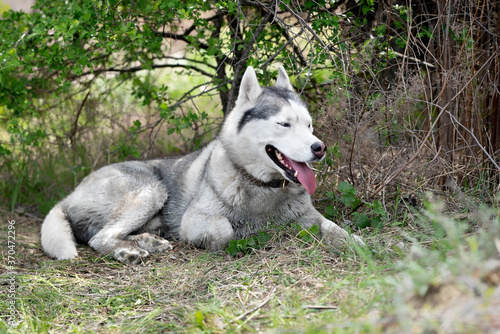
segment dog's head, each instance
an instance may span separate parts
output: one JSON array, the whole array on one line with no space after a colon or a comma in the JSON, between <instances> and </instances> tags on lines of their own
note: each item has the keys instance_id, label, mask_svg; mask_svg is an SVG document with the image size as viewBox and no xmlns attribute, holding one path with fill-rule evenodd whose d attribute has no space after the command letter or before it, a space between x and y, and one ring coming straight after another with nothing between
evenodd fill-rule
<instances>
[{"instance_id":1,"label":"dog's head","mask_svg":"<svg viewBox=\"0 0 500 334\"><path fill-rule=\"evenodd\" d=\"M316 188L315 176L307 163L321 160L325 156L326 146L313 134L312 120L305 105L294 91L284 68L280 66L278 70L278 77L274 87L260 87L254 69L249 66L243 77L235 107L229 114L226 119L221 133L223 142L231 155L234 151L233 161L243 166L255 177L263 181L268 181L280 175L290 181L302 184L308 193L312 194Z\"/></svg>"}]
</instances>

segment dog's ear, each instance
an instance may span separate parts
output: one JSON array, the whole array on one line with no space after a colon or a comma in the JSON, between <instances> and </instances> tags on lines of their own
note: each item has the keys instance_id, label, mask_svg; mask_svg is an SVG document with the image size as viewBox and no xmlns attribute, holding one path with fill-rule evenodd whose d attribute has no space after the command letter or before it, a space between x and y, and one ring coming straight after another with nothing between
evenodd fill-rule
<instances>
[{"instance_id":1,"label":"dog's ear","mask_svg":"<svg viewBox=\"0 0 500 334\"><path fill-rule=\"evenodd\" d=\"M283 66L280 65L278 69L278 77L276 81L275 87L287 89L293 91L293 87L290 82L289 78Z\"/></svg>"},{"instance_id":2,"label":"dog's ear","mask_svg":"<svg viewBox=\"0 0 500 334\"><path fill-rule=\"evenodd\" d=\"M241 81L238 98L237 99L236 104L242 103L246 103L255 104L262 90L260 86L255 72L252 67L248 67L243 76Z\"/></svg>"}]
</instances>

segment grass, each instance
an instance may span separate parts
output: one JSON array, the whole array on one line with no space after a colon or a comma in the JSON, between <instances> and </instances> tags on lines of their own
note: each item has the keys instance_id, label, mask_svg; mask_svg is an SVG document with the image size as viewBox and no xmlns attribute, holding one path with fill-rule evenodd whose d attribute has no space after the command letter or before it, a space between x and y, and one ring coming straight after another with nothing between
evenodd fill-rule
<instances>
[{"instance_id":1,"label":"grass","mask_svg":"<svg viewBox=\"0 0 500 334\"><path fill-rule=\"evenodd\" d=\"M305 241L297 237L297 230L291 228L274 232L270 241L262 248L234 257L222 252L206 252L176 241L173 251L152 256L138 266L127 266L108 258L104 258L85 246L79 247L79 258L69 261L53 261L43 254L39 241L40 219L2 212L3 216L16 221L15 274L8 266L6 233L2 233L2 254L4 259L1 269L2 283L15 276L15 307L17 324L10 324L7 312L2 312L0 318L0 333L155 333L160 332L197 333L224 333L228 332L257 333L447 333L452 332L467 333L473 328L485 333L500 329L500 225L496 214L483 209L471 220L464 222L452 219L431 207L415 221L412 229L387 228L383 233L365 235L367 248L349 247L340 252L326 246L319 240ZM1 298L0 309L7 311L11 298ZM479 231L471 232L465 229L476 225ZM437 237L428 231L438 231L445 237ZM7 231L5 218L0 229Z\"/></svg>"}]
</instances>

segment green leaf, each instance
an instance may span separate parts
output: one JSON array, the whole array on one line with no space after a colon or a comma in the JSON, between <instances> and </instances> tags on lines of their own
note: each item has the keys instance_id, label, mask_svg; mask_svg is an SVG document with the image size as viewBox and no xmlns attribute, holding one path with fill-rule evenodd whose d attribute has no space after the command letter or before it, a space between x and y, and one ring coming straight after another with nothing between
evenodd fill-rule
<instances>
[{"instance_id":1,"label":"green leaf","mask_svg":"<svg viewBox=\"0 0 500 334\"><path fill-rule=\"evenodd\" d=\"M233 256L236 256L238 253L239 252L237 244L237 240L231 240L227 248L226 247L226 251L229 255Z\"/></svg>"},{"instance_id":2,"label":"green leaf","mask_svg":"<svg viewBox=\"0 0 500 334\"><path fill-rule=\"evenodd\" d=\"M357 192L354 187L350 184L344 181L338 185L338 190L343 194L356 194Z\"/></svg>"},{"instance_id":3,"label":"green leaf","mask_svg":"<svg viewBox=\"0 0 500 334\"><path fill-rule=\"evenodd\" d=\"M348 194L346 194L341 197L341 202L345 205L349 207L353 207L359 203L360 202L354 194L350 193Z\"/></svg>"},{"instance_id":4,"label":"green leaf","mask_svg":"<svg viewBox=\"0 0 500 334\"><path fill-rule=\"evenodd\" d=\"M12 153L11 150L10 150L6 147L4 147L4 146L0 144L0 157L4 155L10 155Z\"/></svg>"},{"instance_id":5,"label":"green leaf","mask_svg":"<svg viewBox=\"0 0 500 334\"><path fill-rule=\"evenodd\" d=\"M404 39L399 37L395 39L395 42L397 46L401 48L405 48L407 44L407 43L406 39Z\"/></svg>"},{"instance_id":6,"label":"green leaf","mask_svg":"<svg viewBox=\"0 0 500 334\"><path fill-rule=\"evenodd\" d=\"M421 30L417 35L417 37L428 37L430 40L432 37L432 32L426 25L422 26Z\"/></svg>"},{"instance_id":7,"label":"green leaf","mask_svg":"<svg viewBox=\"0 0 500 334\"><path fill-rule=\"evenodd\" d=\"M195 321L198 325L199 327L203 329L204 327L204 317L205 319L203 312L200 310L198 310L195 314Z\"/></svg>"},{"instance_id":8,"label":"green leaf","mask_svg":"<svg viewBox=\"0 0 500 334\"><path fill-rule=\"evenodd\" d=\"M373 212L377 215L379 215L384 218L387 217L387 213L384 208L381 202L377 200L374 200L373 204L370 206L373 208Z\"/></svg>"},{"instance_id":9,"label":"green leaf","mask_svg":"<svg viewBox=\"0 0 500 334\"><path fill-rule=\"evenodd\" d=\"M380 216L376 216L371 218L371 227L375 229L379 229L383 227L383 225L382 218Z\"/></svg>"},{"instance_id":10,"label":"green leaf","mask_svg":"<svg viewBox=\"0 0 500 334\"><path fill-rule=\"evenodd\" d=\"M297 236L298 238L306 242L311 242L313 239L307 230L303 230L299 232Z\"/></svg>"},{"instance_id":11,"label":"green leaf","mask_svg":"<svg viewBox=\"0 0 500 334\"><path fill-rule=\"evenodd\" d=\"M362 11L365 16L368 12L369 12L373 10L373 7L365 5L362 6Z\"/></svg>"},{"instance_id":12,"label":"green leaf","mask_svg":"<svg viewBox=\"0 0 500 334\"><path fill-rule=\"evenodd\" d=\"M353 186L348 183L344 181L338 185L338 189L342 194L341 198L341 202L345 205L352 208L353 207L357 206L361 201L356 197L357 192Z\"/></svg>"},{"instance_id":13,"label":"green leaf","mask_svg":"<svg viewBox=\"0 0 500 334\"><path fill-rule=\"evenodd\" d=\"M258 236L257 238L258 242L262 245L266 244L271 238L271 236L270 234L266 232L260 231Z\"/></svg>"},{"instance_id":14,"label":"green leaf","mask_svg":"<svg viewBox=\"0 0 500 334\"><path fill-rule=\"evenodd\" d=\"M301 230L297 235L297 237L306 242L310 242L314 240L313 236L319 234L319 227L318 225L314 225L310 227L311 228Z\"/></svg>"},{"instance_id":15,"label":"green leaf","mask_svg":"<svg viewBox=\"0 0 500 334\"><path fill-rule=\"evenodd\" d=\"M318 225L314 225L309 228L309 232L310 232L315 235L319 234L320 230Z\"/></svg>"},{"instance_id":16,"label":"green leaf","mask_svg":"<svg viewBox=\"0 0 500 334\"><path fill-rule=\"evenodd\" d=\"M238 249L243 250L241 251L246 251L248 242L247 239L241 239L237 241L237 245Z\"/></svg>"},{"instance_id":17,"label":"green leaf","mask_svg":"<svg viewBox=\"0 0 500 334\"><path fill-rule=\"evenodd\" d=\"M325 209L326 216L327 215L331 217L336 217L338 214L338 210L332 206L327 206Z\"/></svg>"},{"instance_id":18,"label":"green leaf","mask_svg":"<svg viewBox=\"0 0 500 334\"><path fill-rule=\"evenodd\" d=\"M250 238L248 239L247 240L247 245L245 246L250 247L257 245L256 244L256 242L254 238Z\"/></svg>"},{"instance_id":19,"label":"green leaf","mask_svg":"<svg viewBox=\"0 0 500 334\"><path fill-rule=\"evenodd\" d=\"M367 215L358 213L355 213L353 214L354 218L354 222L357 227L361 229L365 228L371 225L371 220Z\"/></svg>"}]
</instances>

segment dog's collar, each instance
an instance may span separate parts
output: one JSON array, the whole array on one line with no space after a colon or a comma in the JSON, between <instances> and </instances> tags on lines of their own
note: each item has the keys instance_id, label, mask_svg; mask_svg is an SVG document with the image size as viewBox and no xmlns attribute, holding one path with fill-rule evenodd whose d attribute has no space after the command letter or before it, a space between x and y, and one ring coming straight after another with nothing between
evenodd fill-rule
<instances>
[{"instance_id":1,"label":"dog's collar","mask_svg":"<svg viewBox=\"0 0 500 334\"><path fill-rule=\"evenodd\" d=\"M242 167L236 164L234 164L234 165L236 169L243 177L245 179L249 181L258 186L264 187L275 188L282 188L284 192L286 186L291 182L283 178L281 179L276 179L269 181L266 182L258 179L253 176L249 173Z\"/></svg>"}]
</instances>

